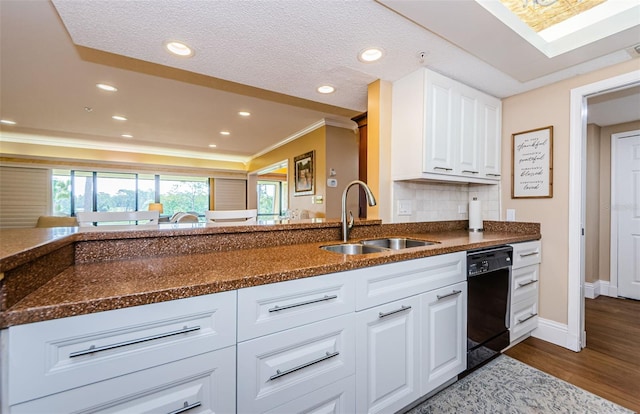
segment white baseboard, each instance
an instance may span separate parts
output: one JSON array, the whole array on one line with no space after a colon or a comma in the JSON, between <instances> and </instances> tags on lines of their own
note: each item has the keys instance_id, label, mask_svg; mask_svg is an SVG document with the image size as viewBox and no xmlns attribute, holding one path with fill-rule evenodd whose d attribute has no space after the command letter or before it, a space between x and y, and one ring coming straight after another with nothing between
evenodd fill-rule
<instances>
[{"instance_id":1,"label":"white baseboard","mask_svg":"<svg viewBox=\"0 0 640 414\"><path fill-rule=\"evenodd\" d=\"M579 349L578 339L570 336L568 332L568 325L545 319L538 317L538 327L530 334L534 337L574 351Z\"/></svg>"},{"instance_id":2,"label":"white baseboard","mask_svg":"<svg viewBox=\"0 0 640 414\"><path fill-rule=\"evenodd\" d=\"M610 281L598 280L593 283L585 282L584 287L584 292L585 298L594 299L601 295L613 297L617 297L617 287L610 284Z\"/></svg>"}]
</instances>

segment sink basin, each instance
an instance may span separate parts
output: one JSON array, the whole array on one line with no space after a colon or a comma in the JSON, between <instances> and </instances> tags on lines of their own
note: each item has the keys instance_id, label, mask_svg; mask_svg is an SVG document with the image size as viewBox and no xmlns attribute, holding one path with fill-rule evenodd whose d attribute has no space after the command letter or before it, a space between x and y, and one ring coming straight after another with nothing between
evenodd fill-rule
<instances>
[{"instance_id":1,"label":"sink basin","mask_svg":"<svg viewBox=\"0 0 640 414\"><path fill-rule=\"evenodd\" d=\"M340 244L321 246L321 249L333 252L351 255L364 254L377 253L387 251L388 249L381 247L371 245L367 245L356 243L343 243L345 244Z\"/></svg>"},{"instance_id":2,"label":"sink basin","mask_svg":"<svg viewBox=\"0 0 640 414\"><path fill-rule=\"evenodd\" d=\"M436 242L404 238L390 238L385 238L366 240L360 242L366 246L370 246L381 247L387 249L397 250L401 249L426 246L436 244Z\"/></svg>"}]
</instances>

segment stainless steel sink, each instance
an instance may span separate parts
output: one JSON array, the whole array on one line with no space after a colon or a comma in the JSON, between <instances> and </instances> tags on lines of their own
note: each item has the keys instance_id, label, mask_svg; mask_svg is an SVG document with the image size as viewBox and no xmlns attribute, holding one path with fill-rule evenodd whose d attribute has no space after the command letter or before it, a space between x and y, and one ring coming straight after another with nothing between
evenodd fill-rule
<instances>
[{"instance_id":1,"label":"stainless steel sink","mask_svg":"<svg viewBox=\"0 0 640 414\"><path fill-rule=\"evenodd\" d=\"M405 238L398 238L392 237L390 238L384 238L365 240L361 241L362 245L381 247L386 249L397 250L408 248L428 246L429 245L438 244L435 242Z\"/></svg>"},{"instance_id":2,"label":"stainless steel sink","mask_svg":"<svg viewBox=\"0 0 640 414\"><path fill-rule=\"evenodd\" d=\"M371 245L367 245L356 243L344 243L340 244L321 246L321 249L333 252L345 254L349 255L366 254L383 252L388 250L388 249L381 247Z\"/></svg>"}]
</instances>

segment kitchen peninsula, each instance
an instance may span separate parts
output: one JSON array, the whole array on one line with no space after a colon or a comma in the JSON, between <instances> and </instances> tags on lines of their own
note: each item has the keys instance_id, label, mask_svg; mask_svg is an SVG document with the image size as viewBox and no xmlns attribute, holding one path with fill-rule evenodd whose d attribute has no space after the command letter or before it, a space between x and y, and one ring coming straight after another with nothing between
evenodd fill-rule
<instances>
[{"instance_id":1,"label":"kitchen peninsula","mask_svg":"<svg viewBox=\"0 0 640 414\"><path fill-rule=\"evenodd\" d=\"M348 256L319 248L340 242L340 222L336 220L312 220L295 222L234 226L190 224L114 228L5 230L1 231L2 306L0 340L2 352L2 411L11 413L88 411L181 412L191 409L219 412L299 412L328 405L343 413L396 411L455 381L465 367L467 289L465 259L467 250L509 243L530 242L541 238L539 224L484 221L485 233L467 233L465 221L383 224L378 220L359 221L352 230L351 241L392 236L431 241L432 245Z\"/></svg>"}]
</instances>

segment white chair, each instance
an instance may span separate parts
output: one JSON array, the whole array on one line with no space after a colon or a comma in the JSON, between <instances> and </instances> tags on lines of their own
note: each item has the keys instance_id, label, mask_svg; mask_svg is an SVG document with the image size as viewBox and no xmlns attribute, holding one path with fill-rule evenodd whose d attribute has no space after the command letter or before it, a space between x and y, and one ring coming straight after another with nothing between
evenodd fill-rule
<instances>
[{"instance_id":1,"label":"white chair","mask_svg":"<svg viewBox=\"0 0 640 414\"><path fill-rule=\"evenodd\" d=\"M210 210L206 211L205 215L206 219L206 223L219 222L230 222L247 224L251 224L256 223L257 219L257 209L250 209L248 210Z\"/></svg>"},{"instance_id":2,"label":"white chair","mask_svg":"<svg viewBox=\"0 0 640 414\"><path fill-rule=\"evenodd\" d=\"M84 227L93 226L101 224L122 225L136 224L156 225L158 224L159 216L159 211L130 211L126 212L81 212L75 213L80 227Z\"/></svg>"}]
</instances>

